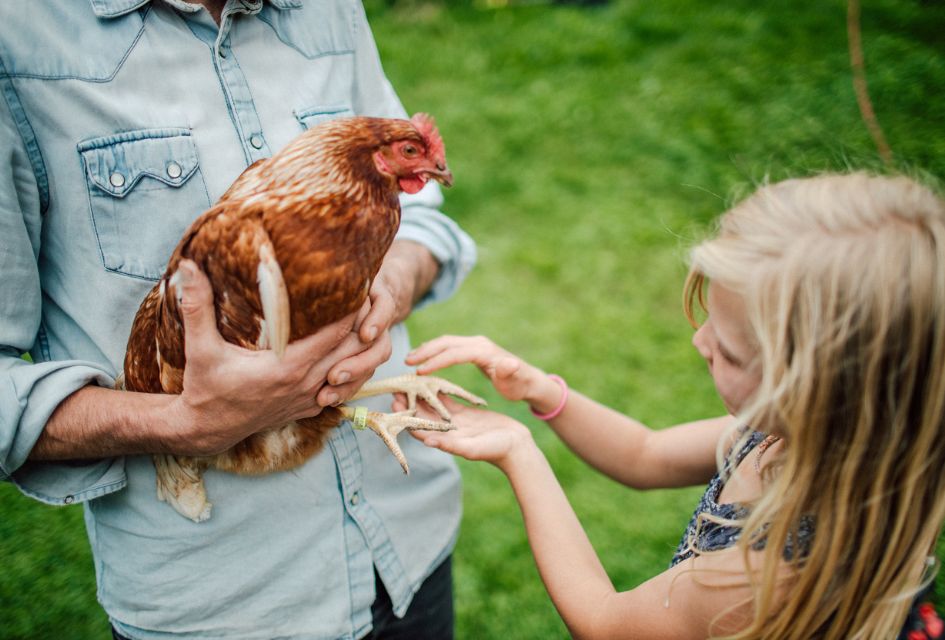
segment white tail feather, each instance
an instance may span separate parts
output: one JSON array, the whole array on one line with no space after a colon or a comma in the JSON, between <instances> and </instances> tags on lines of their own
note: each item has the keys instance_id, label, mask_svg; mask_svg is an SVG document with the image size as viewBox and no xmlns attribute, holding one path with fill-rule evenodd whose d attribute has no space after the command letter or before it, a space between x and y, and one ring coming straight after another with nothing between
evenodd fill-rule
<instances>
[{"instance_id":1,"label":"white tail feather","mask_svg":"<svg viewBox=\"0 0 945 640\"><path fill-rule=\"evenodd\" d=\"M197 468L170 455L153 455L153 460L156 472L157 496L159 500L166 502L182 515L196 522L203 522L210 517L212 505L207 499L206 492L202 477L202 472Z\"/></svg>"},{"instance_id":2,"label":"white tail feather","mask_svg":"<svg viewBox=\"0 0 945 640\"><path fill-rule=\"evenodd\" d=\"M282 357L289 339L290 327L289 301L287 291L279 265L275 258L271 243L260 244L259 253L260 260L257 272L257 278L264 319L260 330L266 332L268 345L278 357Z\"/></svg>"}]
</instances>

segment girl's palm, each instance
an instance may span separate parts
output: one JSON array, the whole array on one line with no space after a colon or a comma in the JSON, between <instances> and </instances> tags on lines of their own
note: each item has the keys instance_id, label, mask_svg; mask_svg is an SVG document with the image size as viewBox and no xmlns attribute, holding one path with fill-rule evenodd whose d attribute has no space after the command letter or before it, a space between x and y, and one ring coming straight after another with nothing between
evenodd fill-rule
<instances>
[{"instance_id":1,"label":"girl's palm","mask_svg":"<svg viewBox=\"0 0 945 640\"><path fill-rule=\"evenodd\" d=\"M446 432L422 431L412 431L411 434L427 445L475 461L486 461L501 467L503 462L515 448L530 441L532 437L526 426L505 415L485 410L471 408L446 399L450 411L452 415L451 422L457 429ZM435 414L430 413L431 419L436 419Z\"/></svg>"}]
</instances>

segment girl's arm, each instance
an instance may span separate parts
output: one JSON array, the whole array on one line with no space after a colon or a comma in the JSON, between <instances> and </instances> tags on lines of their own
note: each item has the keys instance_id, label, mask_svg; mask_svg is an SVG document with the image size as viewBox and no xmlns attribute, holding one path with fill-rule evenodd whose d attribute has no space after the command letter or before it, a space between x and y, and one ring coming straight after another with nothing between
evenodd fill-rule
<instances>
[{"instance_id":1,"label":"girl's arm","mask_svg":"<svg viewBox=\"0 0 945 640\"><path fill-rule=\"evenodd\" d=\"M548 423L575 454L603 473L617 481L637 489L665 488L689 486L707 482L717 470L716 447L725 430L735 420L730 415L687 423L661 430L653 430L633 419L572 390L562 412Z\"/></svg>"},{"instance_id":2,"label":"girl's arm","mask_svg":"<svg viewBox=\"0 0 945 640\"><path fill-rule=\"evenodd\" d=\"M474 460L486 460L498 466L509 478L522 512L526 529L540 575L560 615L574 638L625 638L672 639L705 638L721 628L710 626L719 614L725 614L717 622L730 631L745 624L750 611L743 603L750 597L741 552L734 549L693 560L686 561L629 591L619 592L615 590L550 467L526 428L507 416L463 407L450 402L456 432L411 432L428 445Z\"/></svg>"},{"instance_id":3,"label":"girl's arm","mask_svg":"<svg viewBox=\"0 0 945 640\"><path fill-rule=\"evenodd\" d=\"M658 431L652 430L635 420L571 390L563 411L549 422L550 426L575 453L598 470L621 483L639 489L688 486L706 482L716 472L716 447L725 430L734 419L729 416L693 422ZM543 371L525 362L483 337L443 336L420 346L407 357L407 364L418 365L418 373L425 374L459 363L472 363L479 367L503 396L511 400L524 400L536 411L543 414L553 411L562 401L562 388Z\"/></svg>"}]
</instances>

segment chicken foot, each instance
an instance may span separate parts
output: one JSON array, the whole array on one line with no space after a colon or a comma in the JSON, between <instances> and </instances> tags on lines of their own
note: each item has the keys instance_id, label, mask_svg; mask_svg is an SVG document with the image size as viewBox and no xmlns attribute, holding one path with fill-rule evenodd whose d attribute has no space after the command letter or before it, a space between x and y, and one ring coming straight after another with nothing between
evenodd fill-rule
<instances>
[{"instance_id":1,"label":"chicken foot","mask_svg":"<svg viewBox=\"0 0 945 640\"><path fill-rule=\"evenodd\" d=\"M342 414L358 429L369 428L380 437L400 464L405 474L409 474L409 466L403 453L396 440L396 436L404 430L424 430L447 431L455 429L448 422L451 416L448 410L439 398L439 392L453 395L476 405L483 407L486 403L483 399L448 381L438 377L408 374L367 383L353 396L352 400L394 393L404 393L407 397L408 409L404 411L388 414L370 411L363 407L341 406ZM416 417L416 405L418 397L429 405L447 422L439 422Z\"/></svg>"},{"instance_id":2,"label":"chicken foot","mask_svg":"<svg viewBox=\"0 0 945 640\"><path fill-rule=\"evenodd\" d=\"M428 404L439 414L442 419L449 421L450 413L437 396L441 393L452 395L478 406L486 406L486 401L459 386L444 379L434 376L422 376L414 374L405 374L399 376L368 382L359 389L350 400L355 400L387 394L400 393L407 395L408 406L407 411L413 413L416 409L416 402L419 397Z\"/></svg>"}]
</instances>

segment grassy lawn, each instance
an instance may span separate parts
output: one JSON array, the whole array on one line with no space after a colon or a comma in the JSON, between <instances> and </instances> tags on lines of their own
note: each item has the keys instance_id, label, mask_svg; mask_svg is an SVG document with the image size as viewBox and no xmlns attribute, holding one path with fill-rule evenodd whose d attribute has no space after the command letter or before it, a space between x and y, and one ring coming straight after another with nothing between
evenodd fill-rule
<instances>
[{"instance_id":1,"label":"grassy lawn","mask_svg":"<svg viewBox=\"0 0 945 640\"><path fill-rule=\"evenodd\" d=\"M367 1L367 6L387 72L410 111L428 111L437 117L456 179L446 210L478 240L481 262L455 300L417 313L410 323L416 342L444 333L485 334L548 370L562 374L571 385L658 428L723 411L695 350L680 305L686 247L705 233L716 214L759 181L832 169L879 167L875 149L856 106L848 60L844 2L829 0L802 11L791 1L704 3L682 0L649 3L615 0L603 7L585 8L530 2L433 3ZM49 509L20 498L11 486L0 486L0 638L105 638L104 617L95 604L94 581L79 508ZM456 557L458 638L563 638L568 636L538 580L513 497L500 473L485 465L463 463L466 512ZM876 112L901 169L931 177L945 175L945 4L909 0L864 0L863 35L868 78ZM664 569L702 489L640 493L619 487L594 474L523 410L498 401L470 367L447 374L528 423L550 459L617 588L628 589Z\"/></svg>"}]
</instances>

